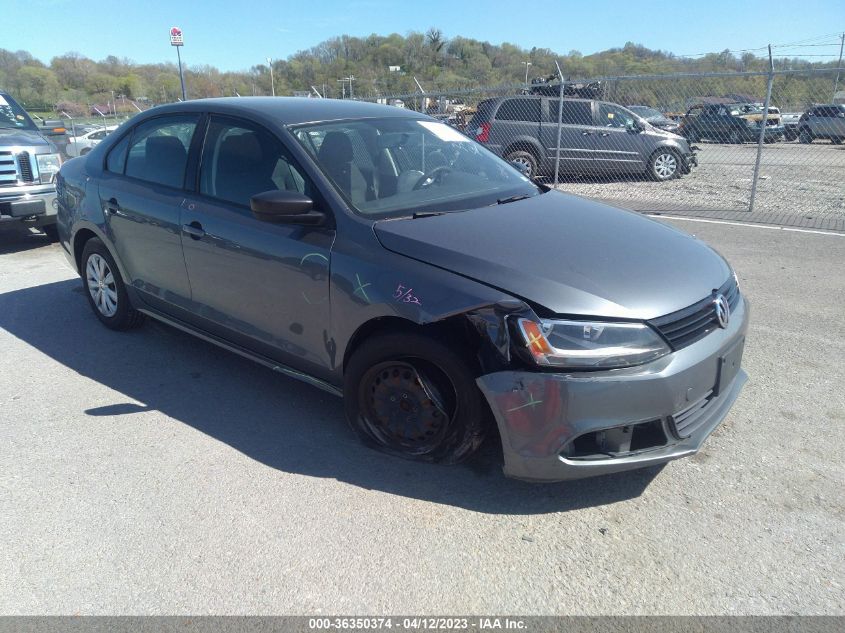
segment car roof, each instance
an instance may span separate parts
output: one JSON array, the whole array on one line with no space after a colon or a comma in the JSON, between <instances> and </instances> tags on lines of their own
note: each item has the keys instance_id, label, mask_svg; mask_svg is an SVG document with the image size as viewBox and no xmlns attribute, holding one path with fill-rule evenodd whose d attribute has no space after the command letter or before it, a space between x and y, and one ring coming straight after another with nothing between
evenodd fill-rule
<instances>
[{"instance_id":1,"label":"car roof","mask_svg":"<svg viewBox=\"0 0 845 633\"><path fill-rule=\"evenodd\" d=\"M418 112L392 106L360 101L296 97L229 97L202 99L158 106L147 111L159 114L182 112L213 112L235 115L258 115L264 118L273 119L283 125L295 125L305 123L348 119L393 117L400 118L427 118Z\"/></svg>"}]
</instances>

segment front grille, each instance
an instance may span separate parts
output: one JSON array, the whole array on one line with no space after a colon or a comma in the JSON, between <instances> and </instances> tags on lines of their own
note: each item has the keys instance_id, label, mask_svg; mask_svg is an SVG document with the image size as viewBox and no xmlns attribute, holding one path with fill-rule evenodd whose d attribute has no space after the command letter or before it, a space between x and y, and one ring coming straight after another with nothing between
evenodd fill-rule
<instances>
[{"instance_id":1,"label":"front grille","mask_svg":"<svg viewBox=\"0 0 845 633\"><path fill-rule=\"evenodd\" d=\"M0 151L0 186L12 186L17 184L17 172L15 160L15 156L9 151Z\"/></svg>"},{"instance_id":2,"label":"front grille","mask_svg":"<svg viewBox=\"0 0 845 633\"><path fill-rule=\"evenodd\" d=\"M719 327L716 314L714 299L719 294L725 295L732 311L738 306L740 294L735 280L732 275L727 282L710 296L686 308L653 320L649 322L662 334L675 350L685 347L699 340Z\"/></svg>"},{"instance_id":3,"label":"front grille","mask_svg":"<svg viewBox=\"0 0 845 633\"><path fill-rule=\"evenodd\" d=\"M713 399L714 390L710 390L701 398L693 404L670 417L670 422L673 429L679 439L685 439L691 436L707 419L706 413L709 405Z\"/></svg>"},{"instance_id":4,"label":"front grille","mask_svg":"<svg viewBox=\"0 0 845 633\"><path fill-rule=\"evenodd\" d=\"M18 164L20 172L20 177L23 182L31 182L34 180L29 153L25 152L21 152L18 156Z\"/></svg>"}]
</instances>

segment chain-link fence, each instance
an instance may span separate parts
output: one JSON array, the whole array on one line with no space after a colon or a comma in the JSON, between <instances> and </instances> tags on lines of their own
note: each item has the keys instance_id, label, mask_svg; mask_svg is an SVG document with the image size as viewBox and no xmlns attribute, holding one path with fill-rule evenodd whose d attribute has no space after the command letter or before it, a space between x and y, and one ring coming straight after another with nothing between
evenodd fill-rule
<instances>
[{"instance_id":1,"label":"chain-link fence","mask_svg":"<svg viewBox=\"0 0 845 633\"><path fill-rule=\"evenodd\" d=\"M845 104L845 94L834 95L837 69L818 70L610 77L574 82L535 83L456 91L371 97L375 101L425 112L457 128L531 174L564 190L646 211L694 210L755 211L772 215L808 213L845 219Z\"/></svg>"}]
</instances>

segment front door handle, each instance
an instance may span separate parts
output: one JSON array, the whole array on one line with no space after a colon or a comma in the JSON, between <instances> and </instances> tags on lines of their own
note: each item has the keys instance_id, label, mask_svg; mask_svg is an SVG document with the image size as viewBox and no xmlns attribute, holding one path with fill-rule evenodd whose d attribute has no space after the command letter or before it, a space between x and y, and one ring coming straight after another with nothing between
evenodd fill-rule
<instances>
[{"instance_id":1,"label":"front door handle","mask_svg":"<svg viewBox=\"0 0 845 633\"><path fill-rule=\"evenodd\" d=\"M584 136L590 135L593 135L593 132L591 131L584 131L580 134Z\"/></svg>"},{"instance_id":2,"label":"front door handle","mask_svg":"<svg viewBox=\"0 0 845 633\"><path fill-rule=\"evenodd\" d=\"M107 213L112 215L120 213L120 206L117 201L116 198L112 197L105 203L104 207Z\"/></svg>"},{"instance_id":3,"label":"front door handle","mask_svg":"<svg viewBox=\"0 0 845 633\"><path fill-rule=\"evenodd\" d=\"M610 136L610 133L605 132L598 134L602 137L606 137Z\"/></svg>"},{"instance_id":4,"label":"front door handle","mask_svg":"<svg viewBox=\"0 0 845 633\"><path fill-rule=\"evenodd\" d=\"M194 221L189 224L182 225L182 231L192 238L190 239L199 240L206 235L205 231L203 230L202 225L198 222Z\"/></svg>"}]
</instances>

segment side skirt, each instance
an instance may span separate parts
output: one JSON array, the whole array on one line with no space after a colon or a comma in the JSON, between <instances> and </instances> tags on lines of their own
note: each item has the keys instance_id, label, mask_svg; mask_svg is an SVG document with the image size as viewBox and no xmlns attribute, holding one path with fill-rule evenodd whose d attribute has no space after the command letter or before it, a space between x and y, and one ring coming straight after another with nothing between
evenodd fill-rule
<instances>
[{"instance_id":1,"label":"side skirt","mask_svg":"<svg viewBox=\"0 0 845 633\"><path fill-rule=\"evenodd\" d=\"M135 308L139 311L159 321L248 359L258 363L275 371L285 375L309 384L338 397L342 397L343 393L341 389L323 380L281 364L226 341L218 337L193 327L178 320L163 315L156 311L146 308Z\"/></svg>"}]
</instances>

